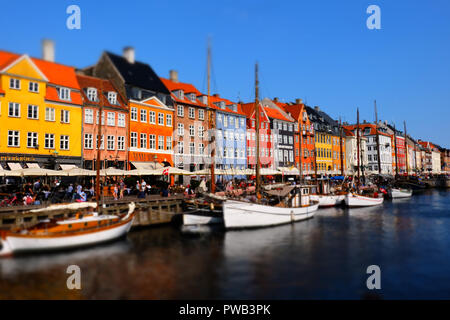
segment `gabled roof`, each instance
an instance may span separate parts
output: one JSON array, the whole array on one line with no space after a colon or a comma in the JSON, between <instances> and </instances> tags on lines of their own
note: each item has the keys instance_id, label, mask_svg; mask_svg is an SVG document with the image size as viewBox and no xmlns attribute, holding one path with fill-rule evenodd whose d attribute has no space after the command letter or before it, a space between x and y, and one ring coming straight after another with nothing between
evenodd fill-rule
<instances>
[{"instance_id":1,"label":"gabled roof","mask_svg":"<svg viewBox=\"0 0 450 320\"><path fill-rule=\"evenodd\" d=\"M292 117L285 113L285 112L282 108L285 104L278 102L273 101L267 98L262 99L262 103L266 112L266 113L269 118L281 120L289 122L297 122Z\"/></svg>"},{"instance_id":2,"label":"gabled roof","mask_svg":"<svg viewBox=\"0 0 450 320\"><path fill-rule=\"evenodd\" d=\"M210 108L214 109L218 111L230 113L245 116L245 114L243 111L240 103L235 103L231 101L227 99L222 98L217 95L214 95L209 97L210 101ZM222 101L225 103L225 109L223 109L215 104ZM234 104L236 104L237 108L237 111L234 111L229 107Z\"/></svg>"},{"instance_id":3,"label":"gabled roof","mask_svg":"<svg viewBox=\"0 0 450 320\"><path fill-rule=\"evenodd\" d=\"M360 130L362 131L363 135L376 135L376 125L374 124L368 123L364 123L359 125ZM342 127L345 129L353 131L354 130L357 128L357 125L347 125ZM391 138L392 136L379 130L378 129L378 134L381 135L386 136ZM366 134L364 130L367 128L370 128L370 131L367 133Z\"/></svg>"},{"instance_id":4,"label":"gabled roof","mask_svg":"<svg viewBox=\"0 0 450 320\"><path fill-rule=\"evenodd\" d=\"M148 64L142 62L136 61L133 63L129 63L124 57L114 54L110 52L103 53L109 58L123 78L126 84L148 90L152 91L166 94L170 94L169 90L166 87L161 80L154 71Z\"/></svg>"},{"instance_id":5,"label":"gabled roof","mask_svg":"<svg viewBox=\"0 0 450 320\"><path fill-rule=\"evenodd\" d=\"M119 92L114 86L111 81L104 79L89 76L81 75L76 75L81 89L82 95L84 102L93 105L98 105L99 107L101 101L98 97L97 101L92 101L88 99L87 94L87 88L96 88L98 93L103 89L103 106L108 107L127 109L126 103ZM114 105L110 104L107 96L107 92L117 92L117 100L118 104Z\"/></svg>"},{"instance_id":6,"label":"gabled roof","mask_svg":"<svg viewBox=\"0 0 450 320\"><path fill-rule=\"evenodd\" d=\"M172 97L176 102L188 104L197 106L206 107L206 105L202 103L197 99L198 97L204 95L199 91L191 84L179 82L175 82L168 79L164 78L161 77L160 79L163 83L168 89L168 90L172 92ZM178 90L183 90L184 94L183 99L178 98L173 92ZM191 100L186 97L186 94L191 94L189 93L194 93L196 97L196 100L194 101Z\"/></svg>"},{"instance_id":7,"label":"gabled roof","mask_svg":"<svg viewBox=\"0 0 450 320\"><path fill-rule=\"evenodd\" d=\"M249 103L246 103L241 105L243 111L247 118L251 119L255 119L255 103L253 102ZM263 109L260 103L259 110L263 111L265 119L263 121L269 122L269 119L266 112L264 107Z\"/></svg>"}]
</instances>

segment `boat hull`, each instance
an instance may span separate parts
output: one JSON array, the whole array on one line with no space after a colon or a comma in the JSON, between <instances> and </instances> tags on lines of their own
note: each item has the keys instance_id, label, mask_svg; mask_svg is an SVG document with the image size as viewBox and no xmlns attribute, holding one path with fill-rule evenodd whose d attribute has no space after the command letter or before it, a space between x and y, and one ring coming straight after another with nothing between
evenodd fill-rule
<instances>
[{"instance_id":1,"label":"boat hull","mask_svg":"<svg viewBox=\"0 0 450 320\"><path fill-rule=\"evenodd\" d=\"M106 226L101 230L95 230L77 235L70 235L70 234L54 236L37 236L15 235L6 235L5 238L1 240L3 248L0 252L0 255L9 255L18 252L56 250L70 248L87 246L110 241L121 237L128 233L132 225L134 215L125 221L121 222L116 225Z\"/></svg>"},{"instance_id":2,"label":"boat hull","mask_svg":"<svg viewBox=\"0 0 450 320\"><path fill-rule=\"evenodd\" d=\"M223 224L223 220L224 221L222 217L210 216L206 215L188 214L183 214L183 225L206 225L219 224Z\"/></svg>"},{"instance_id":3,"label":"boat hull","mask_svg":"<svg viewBox=\"0 0 450 320\"><path fill-rule=\"evenodd\" d=\"M390 194L391 198L395 199L396 198L408 198L412 196L412 190L393 189L392 189L391 188Z\"/></svg>"},{"instance_id":4,"label":"boat hull","mask_svg":"<svg viewBox=\"0 0 450 320\"><path fill-rule=\"evenodd\" d=\"M319 207L331 207L341 205L345 200L345 195L311 195L310 198L313 201L318 201L319 203Z\"/></svg>"},{"instance_id":5,"label":"boat hull","mask_svg":"<svg viewBox=\"0 0 450 320\"><path fill-rule=\"evenodd\" d=\"M384 199L385 198L378 198L366 197L358 195L352 194L347 194L345 198L345 202L348 207L365 207L381 205L383 203Z\"/></svg>"},{"instance_id":6,"label":"boat hull","mask_svg":"<svg viewBox=\"0 0 450 320\"><path fill-rule=\"evenodd\" d=\"M312 218L317 210L319 205L318 203L305 207L289 208L276 207L237 201L228 200L223 203L224 224L227 229L246 228L254 228L278 225L290 223Z\"/></svg>"}]
</instances>

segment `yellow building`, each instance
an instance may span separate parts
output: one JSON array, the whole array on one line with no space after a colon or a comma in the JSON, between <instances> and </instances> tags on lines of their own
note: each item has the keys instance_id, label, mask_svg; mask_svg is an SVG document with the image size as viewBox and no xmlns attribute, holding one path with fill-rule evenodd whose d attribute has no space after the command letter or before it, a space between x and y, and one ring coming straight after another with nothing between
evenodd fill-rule
<instances>
[{"instance_id":1,"label":"yellow building","mask_svg":"<svg viewBox=\"0 0 450 320\"><path fill-rule=\"evenodd\" d=\"M315 131L315 143L316 155L317 171L320 173L330 173L333 169L333 153L332 140L333 136L325 132Z\"/></svg>"},{"instance_id":2,"label":"yellow building","mask_svg":"<svg viewBox=\"0 0 450 320\"><path fill-rule=\"evenodd\" d=\"M0 164L5 168L15 169L36 166L53 169L60 167L65 168L75 165L81 166L82 146L81 136L82 124L82 99L74 68L62 65L49 61L3 51L0 51Z\"/></svg>"}]
</instances>

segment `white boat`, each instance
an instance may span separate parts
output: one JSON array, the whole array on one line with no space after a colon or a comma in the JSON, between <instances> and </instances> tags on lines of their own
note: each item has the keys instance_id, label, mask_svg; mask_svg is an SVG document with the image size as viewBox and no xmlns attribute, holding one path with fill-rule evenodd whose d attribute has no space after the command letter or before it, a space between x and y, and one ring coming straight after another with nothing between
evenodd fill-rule
<instances>
[{"instance_id":1,"label":"white boat","mask_svg":"<svg viewBox=\"0 0 450 320\"><path fill-rule=\"evenodd\" d=\"M315 201L319 203L319 207L329 207L341 205L345 200L345 195L311 195L310 198L313 201Z\"/></svg>"},{"instance_id":2,"label":"white boat","mask_svg":"<svg viewBox=\"0 0 450 320\"><path fill-rule=\"evenodd\" d=\"M187 226L190 225L204 225L219 224L223 224L224 220L223 221L223 217L204 214L183 214L183 225Z\"/></svg>"},{"instance_id":3,"label":"white boat","mask_svg":"<svg viewBox=\"0 0 450 320\"><path fill-rule=\"evenodd\" d=\"M412 196L412 189L406 189L392 188L389 192L390 197L394 199L397 198L408 198Z\"/></svg>"},{"instance_id":4,"label":"white boat","mask_svg":"<svg viewBox=\"0 0 450 320\"><path fill-rule=\"evenodd\" d=\"M348 193L345 198L345 202L348 207L364 207L380 205L383 203L384 199L383 197L376 197L378 198L364 196L352 193Z\"/></svg>"},{"instance_id":5,"label":"white boat","mask_svg":"<svg viewBox=\"0 0 450 320\"><path fill-rule=\"evenodd\" d=\"M39 223L33 227L1 232L0 242L1 246L0 255L11 255L14 253L24 251L34 251L53 250L91 245L112 240L123 236L130 230L135 214L135 204L131 202L127 213L121 216L111 215L99 215L95 212L91 214L87 214L80 217L76 217L63 220L47 220Z\"/></svg>"}]
</instances>

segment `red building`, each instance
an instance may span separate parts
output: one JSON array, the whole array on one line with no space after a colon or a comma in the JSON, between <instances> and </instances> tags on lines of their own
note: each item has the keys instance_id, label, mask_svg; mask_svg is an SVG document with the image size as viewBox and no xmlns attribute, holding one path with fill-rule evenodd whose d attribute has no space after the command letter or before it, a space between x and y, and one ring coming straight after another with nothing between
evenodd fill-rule
<instances>
[{"instance_id":1,"label":"red building","mask_svg":"<svg viewBox=\"0 0 450 320\"><path fill-rule=\"evenodd\" d=\"M395 144L394 141L394 136L392 136L393 155L393 171L396 172L396 168L397 164L396 161L398 161L398 172L399 174L406 173L406 155L405 142L405 138L398 133L397 132ZM397 156L394 156L396 152Z\"/></svg>"},{"instance_id":2,"label":"red building","mask_svg":"<svg viewBox=\"0 0 450 320\"><path fill-rule=\"evenodd\" d=\"M272 168L274 161L274 157L272 147L272 136L270 126L270 120L263 107L259 104L260 118L260 127L259 131L260 135L260 163L262 168ZM242 104L242 108L247 118L247 163L249 168L255 168L256 162L256 120L255 103L249 103L245 104Z\"/></svg>"},{"instance_id":3,"label":"red building","mask_svg":"<svg viewBox=\"0 0 450 320\"><path fill-rule=\"evenodd\" d=\"M101 128L102 135L100 149L101 168L113 167L126 169L127 157L128 135L128 107L126 101L120 94L111 81L84 75L77 75L77 79L81 89L83 104L83 108L82 133L81 138L83 142L83 167L89 169L94 169L97 156L96 138L98 134L99 124L100 103L103 107L101 119L102 123Z\"/></svg>"}]
</instances>

